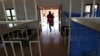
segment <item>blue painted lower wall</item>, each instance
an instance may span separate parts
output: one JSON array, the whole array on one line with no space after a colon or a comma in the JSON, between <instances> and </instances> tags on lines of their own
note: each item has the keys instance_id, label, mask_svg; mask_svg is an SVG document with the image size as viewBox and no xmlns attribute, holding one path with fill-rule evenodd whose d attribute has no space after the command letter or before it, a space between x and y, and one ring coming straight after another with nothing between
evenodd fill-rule
<instances>
[{"instance_id":1,"label":"blue painted lower wall","mask_svg":"<svg viewBox=\"0 0 100 56\"><path fill-rule=\"evenodd\" d=\"M78 23L72 21L71 24L72 27L71 32L71 47L70 56L89 56L100 55L100 32L90 28L84 25L82 25Z\"/></svg>"}]
</instances>

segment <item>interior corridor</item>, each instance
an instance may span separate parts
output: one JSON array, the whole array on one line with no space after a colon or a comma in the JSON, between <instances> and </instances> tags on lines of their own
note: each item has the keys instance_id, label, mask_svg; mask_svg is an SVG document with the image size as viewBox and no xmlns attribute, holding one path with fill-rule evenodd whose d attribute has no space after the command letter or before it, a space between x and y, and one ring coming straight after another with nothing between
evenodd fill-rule
<instances>
[{"instance_id":1,"label":"interior corridor","mask_svg":"<svg viewBox=\"0 0 100 56\"><path fill-rule=\"evenodd\" d=\"M42 56L67 56L67 46L64 46L64 41L63 37L62 37L60 32L59 31L59 22L57 17L55 17L54 20L54 27L53 25L52 30L50 33L49 26L47 23L47 20L41 20L42 24L42 31L40 36L41 46L41 51L42 49L41 53L42 51ZM43 17L41 18L45 18L45 19L47 18Z\"/></svg>"},{"instance_id":2,"label":"interior corridor","mask_svg":"<svg viewBox=\"0 0 100 56\"><path fill-rule=\"evenodd\" d=\"M64 46L64 43L63 38L60 34L60 32L54 31L56 32L53 31L51 32L42 32L41 35L41 44L42 52L42 56L67 56L67 46Z\"/></svg>"}]
</instances>

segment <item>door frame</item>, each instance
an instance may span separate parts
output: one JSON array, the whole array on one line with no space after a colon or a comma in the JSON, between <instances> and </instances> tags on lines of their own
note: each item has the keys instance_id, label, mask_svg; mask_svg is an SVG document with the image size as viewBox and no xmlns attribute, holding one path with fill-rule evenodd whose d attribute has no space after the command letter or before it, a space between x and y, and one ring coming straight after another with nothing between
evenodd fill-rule
<instances>
[{"instance_id":1,"label":"door frame","mask_svg":"<svg viewBox=\"0 0 100 56\"><path fill-rule=\"evenodd\" d=\"M37 8L38 12L38 16L39 24L40 32L42 32L42 27L40 21L41 23L41 17L40 12L41 14L40 10L44 10L42 9L47 10L48 10L52 8L53 9L58 9L59 10L58 14L59 12L58 16L59 14L59 32L61 32L61 18L62 6L60 5L55 5L53 6L37 6L38 10Z\"/></svg>"}]
</instances>

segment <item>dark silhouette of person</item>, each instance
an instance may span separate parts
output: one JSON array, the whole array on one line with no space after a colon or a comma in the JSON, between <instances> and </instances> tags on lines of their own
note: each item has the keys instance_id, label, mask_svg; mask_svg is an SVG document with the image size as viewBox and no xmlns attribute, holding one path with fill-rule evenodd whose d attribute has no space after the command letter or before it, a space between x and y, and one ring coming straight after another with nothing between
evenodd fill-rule
<instances>
[{"instance_id":1,"label":"dark silhouette of person","mask_svg":"<svg viewBox=\"0 0 100 56\"><path fill-rule=\"evenodd\" d=\"M51 26L55 25L54 24L54 16L51 12L50 10L47 16L47 23L49 23L49 28L51 33L52 29Z\"/></svg>"}]
</instances>

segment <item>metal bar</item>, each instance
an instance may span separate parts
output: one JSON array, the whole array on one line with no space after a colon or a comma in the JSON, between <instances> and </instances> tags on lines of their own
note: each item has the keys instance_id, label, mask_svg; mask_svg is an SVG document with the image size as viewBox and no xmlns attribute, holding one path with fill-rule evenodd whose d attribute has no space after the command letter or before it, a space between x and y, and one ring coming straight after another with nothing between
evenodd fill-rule
<instances>
[{"instance_id":1,"label":"metal bar","mask_svg":"<svg viewBox=\"0 0 100 56\"><path fill-rule=\"evenodd\" d=\"M16 22L17 20L17 16L16 11L15 0L12 0L14 9L15 10Z\"/></svg>"},{"instance_id":2,"label":"metal bar","mask_svg":"<svg viewBox=\"0 0 100 56\"><path fill-rule=\"evenodd\" d=\"M8 56L8 54L4 41L3 36L1 36L1 37L3 44L6 56Z\"/></svg>"},{"instance_id":3,"label":"metal bar","mask_svg":"<svg viewBox=\"0 0 100 56\"><path fill-rule=\"evenodd\" d=\"M40 56L41 56L41 51L40 40L38 46L39 44L39 50Z\"/></svg>"},{"instance_id":4,"label":"metal bar","mask_svg":"<svg viewBox=\"0 0 100 56\"><path fill-rule=\"evenodd\" d=\"M15 38L14 35L13 31L12 34L14 39Z\"/></svg>"},{"instance_id":5,"label":"metal bar","mask_svg":"<svg viewBox=\"0 0 100 56\"><path fill-rule=\"evenodd\" d=\"M22 31L24 30L21 30L22 39L23 37L24 39L23 32Z\"/></svg>"},{"instance_id":6,"label":"metal bar","mask_svg":"<svg viewBox=\"0 0 100 56\"><path fill-rule=\"evenodd\" d=\"M37 32L39 44L39 49L41 49L40 42L39 33L39 22L37 10L38 10L37 7L37 0L34 0L35 8L36 15L36 19L38 19L38 21ZM40 51L40 56L41 56L41 50Z\"/></svg>"},{"instance_id":7,"label":"metal bar","mask_svg":"<svg viewBox=\"0 0 100 56\"><path fill-rule=\"evenodd\" d=\"M37 19L33 19L35 20L23 20L11 21L0 21L0 24L4 23L2 24L7 23L22 23L33 22L37 21Z\"/></svg>"},{"instance_id":8,"label":"metal bar","mask_svg":"<svg viewBox=\"0 0 100 56\"><path fill-rule=\"evenodd\" d=\"M28 41L28 37L26 32L26 38L24 38L23 32L22 31L25 31L23 30L27 31L27 29L19 29L17 30L21 30L21 35L22 33L22 38L18 38L20 39L27 39Z\"/></svg>"},{"instance_id":9,"label":"metal bar","mask_svg":"<svg viewBox=\"0 0 100 56\"><path fill-rule=\"evenodd\" d=\"M7 22L7 16L5 10L5 5L3 0L2 0L2 4L4 13L4 15Z\"/></svg>"},{"instance_id":10,"label":"metal bar","mask_svg":"<svg viewBox=\"0 0 100 56\"><path fill-rule=\"evenodd\" d=\"M70 17L69 22L69 31L68 42L68 56L70 55L70 44L71 32L71 19L72 7L72 0L70 0L70 4L69 13L70 11L69 19Z\"/></svg>"},{"instance_id":11,"label":"metal bar","mask_svg":"<svg viewBox=\"0 0 100 56\"><path fill-rule=\"evenodd\" d=\"M31 42L29 42L30 52L31 56L33 56L31 44Z\"/></svg>"},{"instance_id":12,"label":"metal bar","mask_svg":"<svg viewBox=\"0 0 100 56\"><path fill-rule=\"evenodd\" d=\"M29 38L28 33L26 28L26 33L27 39L28 41L28 36Z\"/></svg>"},{"instance_id":13,"label":"metal bar","mask_svg":"<svg viewBox=\"0 0 100 56\"><path fill-rule=\"evenodd\" d=\"M34 3L33 4L35 5L35 9L36 19L38 19L38 15L37 11L38 9L37 8L37 4L36 0L34 0Z\"/></svg>"},{"instance_id":14,"label":"metal bar","mask_svg":"<svg viewBox=\"0 0 100 56\"><path fill-rule=\"evenodd\" d=\"M54 37L56 33L55 32L55 25L53 25L54 33ZM53 24L54 24L54 23L53 22ZM51 26L51 28L52 28L52 27Z\"/></svg>"},{"instance_id":15,"label":"metal bar","mask_svg":"<svg viewBox=\"0 0 100 56\"><path fill-rule=\"evenodd\" d=\"M8 32L8 36L9 40L11 40L9 34Z\"/></svg>"},{"instance_id":16,"label":"metal bar","mask_svg":"<svg viewBox=\"0 0 100 56\"><path fill-rule=\"evenodd\" d=\"M33 43L37 43L39 46L39 50L40 56L41 56L41 50L40 41L30 41L29 44L30 48L30 52L31 56L33 56L32 52L32 48L31 44Z\"/></svg>"},{"instance_id":17,"label":"metal bar","mask_svg":"<svg viewBox=\"0 0 100 56\"><path fill-rule=\"evenodd\" d=\"M22 56L24 56L23 48L22 47L22 43L20 41L21 53L22 51Z\"/></svg>"},{"instance_id":18,"label":"metal bar","mask_svg":"<svg viewBox=\"0 0 100 56\"><path fill-rule=\"evenodd\" d=\"M79 19L100 19L100 17L90 17L92 18L88 17L82 17L84 18L78 17L70 17L72 18L76 19L74 18Z\"/></svg>"},{"instance_id":19,"label":"metal bar","mask_svg":"<svg viewBox=\"0 0 100 56\"><path fill-rule=\"evenodd\" d=\"M68 56L70 55L70 46L71 42L70 44L71 40L71 19L69 19L69 31L68 42Z\"/></svg>"},{"instance_id":20,"label":"metal bar","mask_svg":"<svg viewBox=\"0 0 100 56\"><path fill-rule=\"evenodd\" d=\"M65 29L64 28L65 32L64 36L65 34L64 39L64 44L66 47L66 37L67 39L66 34L66 28Z\"/></svg>"},{"instance_id":21,"label":"metal bar","mask_svg":"<svg viewBox=\"0 0 100 56\"><path fill-rule=\"evenodd\" d=\"M24 9L25 15L26 20L28 20L27 13L26 2L26 0L23 0L24 5Z\"/></svg>"},{"instance_id":22,"label":"metal bar","mask_svg":"<svg viewBox=\"0 0 100 56\"><path fill-rule=\"evenodd\" d=\"M17 38L19 38L19 34L17 29Z\"/></svg>"},{"instance_id":23,"label":"metal bar","mask_svg":"<svg viewBox=\"0 0 100 56\"><path fill-rule=\"evenodd\" d=\"M20 40L27 40L27 38L9 38L13 40L13 39Z\"/></svg>"},{"instance_id":24,"label":"metal bar","mask_svg":"<svg viewBox=\"0 0 100 56\"><path fill-rule=\"evenodd\" d=\"M72 0L70 0L70 4L69 11L69 18L71 18L72 8Z\"/></svg>"},{"instance_id":25,"label":"metal bar","mask_svg":"<svg viewBox=\"0 0 100 56\"><path fill-rule=\"evenodd\" d=\"M4 43L11 43L11 41L4 41Z\"/></svg>"},{"instance_id":26,"label":"metal bar","mask_svg":"<svg viewBox=\"0 0 100 56\"><path fill-rule=\"evenodd\" d=\"M83 16L83 4L84 0L81 0L81 19Z\"/></svg>"},{"instance_id":27,"label":"metal bar","mask_svg":"<svg viewBox=\"0 0 100 56\"><path fill-rule=\"evenodd\" d=\"M15 51L13 44L13 42L11 42L11 46L13 51L14 56L16 56Z\"/></svg>"},{"instance_id":28,"label":"metal bar","mask_svg":"<svg viewBox=\"0 0 100 56\"><path fill-rule=\"evenodd\" d=\"M19 30L28 30L26 29L16 29Z\"/></svg>"},{"instance_id":29,"label":"metal bar","mask_svg":"<svg viewBox=\"0 0 100 56\"><path fill-rule=\"evenodd\" d=\"M92 17L94 17L94 12L95 4L95 0L93 0L92 12Z\"/></svg>"},{"instance_id":30,"label":"metal bar","mask_svg":"<svg viewBox=\"0 0 100 56\"><path fill-rule=\"evenodd\" d=\"M39 41L30 41L30 43L39 43Z\"/></svg>"},{"instance_id":31,"label":"metal bar","mask_svg":"<svg viewBox=\"0 0 100 56\"><path fill-rule=\"evenodd\" d=\"M4 41L4 43L12 43L10 42L15 43L20 43L20 41Z\"/></svg>"},{"instance_id":32,"label":"metal bar","mask_svg":"<svg viewBox=\"0 0 100 56\"><path fill-rule=\"evenodd\" d=\"M24 51L23 53L22 45L21 41L4 41L4 43L11 43L12 48L14 56L16 56L14 48L13 43L20 43L21 50L22 54L22 56L24 56Z\"/></svg>"}]
</instances>

